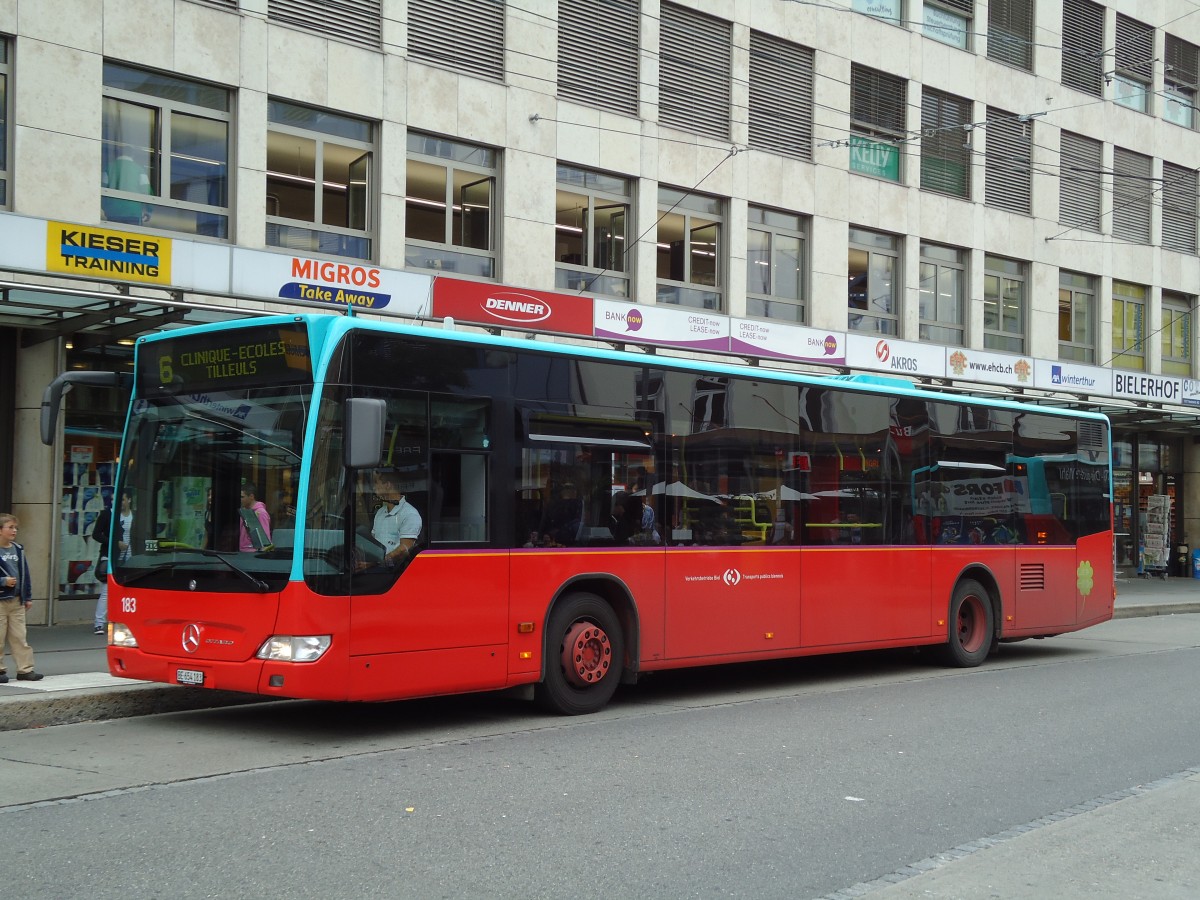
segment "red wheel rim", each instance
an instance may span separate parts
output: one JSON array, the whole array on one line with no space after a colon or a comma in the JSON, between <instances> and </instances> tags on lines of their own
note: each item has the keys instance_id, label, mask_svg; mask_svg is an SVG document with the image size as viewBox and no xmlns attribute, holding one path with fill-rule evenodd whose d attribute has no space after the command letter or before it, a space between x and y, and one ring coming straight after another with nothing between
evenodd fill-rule
<instances>
[{"instance_id":1,"label":"red wheel rim","mask_svg":"<svg viewBox=\"0 0 1200 900\"><path fill-rule=\"evenodd\" d=\"M610 666L612 650L609 638L605 631L595 624L581 621L573 624L564 637L562 648L562 665L568 681L574 685L584 687L596 684L604 678Z\"/></svg>"},{"instance_id":2,"label":"red wheel rim","mask_svg":"<svg viewBox=\"0 0 1200 900\"><path fill-rule=\"evenodd\" d=\"M977 652L983 646L986 618L985 612L981 599L975 596L965 597L959 608L957 622L957 632L959 643L963 650L969 653Z\"/></svg>"}]
</instances>

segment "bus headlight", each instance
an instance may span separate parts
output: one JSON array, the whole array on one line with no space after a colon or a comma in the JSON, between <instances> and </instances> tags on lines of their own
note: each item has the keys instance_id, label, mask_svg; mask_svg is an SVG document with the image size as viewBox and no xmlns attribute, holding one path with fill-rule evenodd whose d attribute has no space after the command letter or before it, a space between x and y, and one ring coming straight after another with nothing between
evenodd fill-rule
<instances>
[{"instance_id":1,"label":"bus headlight","mask_svg":"<svg viewBox=\"0 0 1200 900\"><path fill-rule=\"evenodd\" d=\"M299 636L276 635L268 639L255 654L257 658L268 660L295 662L314 662L324 654L331 644L331 635Z\"/></svg>"},{"instance_id":2,"label":"bus headlight","mask_svg":"<svg viewBox=\"0 0 1200 900\"><path fill-rule=\"evenodd\" d=\"M132 648L138 647L138 643L129 627L121 623L111 622L109 629L109 645L114 646Z\"/></svg>"}]
</instances>

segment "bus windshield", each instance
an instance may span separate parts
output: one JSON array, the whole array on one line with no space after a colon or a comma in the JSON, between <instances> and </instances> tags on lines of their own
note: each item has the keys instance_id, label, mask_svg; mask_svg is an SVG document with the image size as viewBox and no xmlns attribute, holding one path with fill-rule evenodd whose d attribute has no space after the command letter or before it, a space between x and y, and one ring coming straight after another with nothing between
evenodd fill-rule
<instances>
[{"instance_id":1,"label":"bus windshield","mask_svg":"<svg viewBox=\"0 0 1200 900\"><path fill-rule=\"evenodd\" d=\"M209 391L138 400L130 414L119 494L127 494L129 514L121 525L126 546L113 554L112 571L118 583L199 591L260 591L282 589L290 570L295 522L295 505L305 426L313 390L310 384Z\"/></svg>"}]
</instances>

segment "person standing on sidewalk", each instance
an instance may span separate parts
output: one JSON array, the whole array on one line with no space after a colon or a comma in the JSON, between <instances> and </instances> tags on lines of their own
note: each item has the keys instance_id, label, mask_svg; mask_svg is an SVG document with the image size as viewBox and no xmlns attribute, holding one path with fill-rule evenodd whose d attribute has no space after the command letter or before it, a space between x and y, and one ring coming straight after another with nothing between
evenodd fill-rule
<instances>
[{"instance_id":1,"label":"person standing on sidewalk","mask_svg":"<svg viewBox=\"0 0 1200 900\"><path fill-rule=\"evenodd\" d=\"M10 513L0 513L0 683L7 683L9 679L3 665L4 646L6 642L14 660L17 680L38 681L44 677L35 671L33 652L26 639L26 612L32 601L29 569L23 547L15 541L19 524L16 516Z\"/></svg>"},{"instance_id":2,"label":"person standing on sidewalk","mask_svg":"<svg viewBox=\"0 0 1200 900\"><path fill-rule=\"evenodd\" d=\"M99 579L100 583L99 595L94 616L93 633L97 635L105 634L107 617L107 597L108 585L107 570L113 563L127 559L129 555L129 543L132 521L131 496L127 490L122 490L120 497L120 504L115 529L113 525L111 507L105 507L96 520L93 537L100 545L98 564L105 563L105 575Z\"/></svg>"}]
</instances>

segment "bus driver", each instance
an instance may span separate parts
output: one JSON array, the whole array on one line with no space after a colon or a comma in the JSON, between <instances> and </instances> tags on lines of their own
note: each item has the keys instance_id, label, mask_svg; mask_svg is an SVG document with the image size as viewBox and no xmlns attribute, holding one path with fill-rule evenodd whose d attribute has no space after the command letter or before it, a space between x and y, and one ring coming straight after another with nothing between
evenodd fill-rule
<instances>
[{"instance_id":1,"label":"bus driver","mask_svg":"<svg viewBox=\"0 0 1200 900\"><path fill-rule=\"evenodd\" d=\"M397 473L390 470L373 470L372 475L372 486L374 495L383 502L375 514L371 535L386 549L382 564L389 568L408 561L422 528L422 519L415 507L408 503L400 487ZM369 563L361 563L359 568L366 568Z\"/></svg>"}]
</instances>

